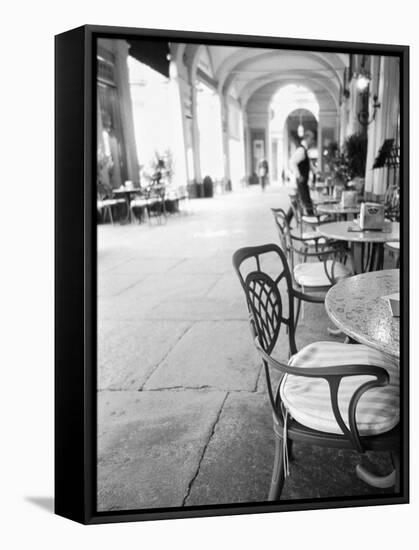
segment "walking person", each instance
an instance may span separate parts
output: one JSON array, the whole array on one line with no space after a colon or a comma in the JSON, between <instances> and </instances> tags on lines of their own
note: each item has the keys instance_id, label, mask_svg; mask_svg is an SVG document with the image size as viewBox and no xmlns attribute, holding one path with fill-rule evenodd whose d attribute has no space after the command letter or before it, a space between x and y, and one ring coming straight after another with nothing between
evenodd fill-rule
<instances>
[{"instance_id":1,"label":"walking person","mask_svg":"<svg viewBox=\"0 0 419 550\"><path fill-rule=\"evenodd\" d=\"M268 168L269 168L267 159L262 158L264 159L261 159L258 165L258 174L262 191L264 191L267 183L268 177Z\"/></svg>"}]
</instances>

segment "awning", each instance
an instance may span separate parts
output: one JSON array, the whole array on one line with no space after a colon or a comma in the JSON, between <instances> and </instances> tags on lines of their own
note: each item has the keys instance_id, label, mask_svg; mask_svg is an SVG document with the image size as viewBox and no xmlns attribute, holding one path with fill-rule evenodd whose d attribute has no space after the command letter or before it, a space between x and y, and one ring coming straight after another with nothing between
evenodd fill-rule
<instances>
[{"instance_id":1,"label":"awning","mask_svg":"<svg viewBox=\"0 0 419 550\"><path fill-rule=\"evenodd\" d=\"M169 76L170 52L169 44L167 41L155 39L153 40L148 40L137 39L133 40L128 40L130 47L129 54L136 59L152 68L168 78Z\"/></svg>"}]
</instances>

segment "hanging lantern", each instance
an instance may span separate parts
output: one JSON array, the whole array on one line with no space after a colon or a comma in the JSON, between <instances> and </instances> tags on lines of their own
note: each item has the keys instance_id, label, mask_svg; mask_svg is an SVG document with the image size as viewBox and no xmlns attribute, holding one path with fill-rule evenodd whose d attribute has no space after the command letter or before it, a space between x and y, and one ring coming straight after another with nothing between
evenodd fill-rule
<instances>
[{"instance_id":1,"label":"hanging lantern","mask_svg":"<svg viewBox=\"0 0 419 550\"><path fill-rule=\"evenodd\" d=\"M299 138L302 138L304 135L304 127L302 123L302 118L300 113L300 119L299 124L297 130L297 134Z\"/></svg>"}]
</instances>

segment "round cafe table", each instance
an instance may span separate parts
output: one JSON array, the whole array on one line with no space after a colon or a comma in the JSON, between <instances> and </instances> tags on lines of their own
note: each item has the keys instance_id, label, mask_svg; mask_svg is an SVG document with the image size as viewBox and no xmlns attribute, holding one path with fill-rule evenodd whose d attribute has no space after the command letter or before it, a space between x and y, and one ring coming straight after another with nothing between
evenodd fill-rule
<instances>
[{"instance_id":1,"label":"round cafe table","mask_svg":"<svg viewBox=\"0 0 419 550\"><path fill-rule=\"evenodd\" d=\"M385 230L381 231L369 230L350 231L349 227L354 226L356 222L350 221L340 221L318 225L318 232L323 236L329 239L349 242L349 251L354 267L355 265L353 244L358 243L362 244L361 263L361 270L362 272L382 269L384 253L384 243L389 242L399 242L400 238L399 233L399 222L386 222ZM367 259L364 263L364 249L365 245L371 245Z\"/></svg>"},{"instance_id":2,"label":"round cafe table","mask_svg":"<svg viewBox=\"0 0 419 550\"><path fill-rule=\"evenodd\" d=\"M358 205L347 207L343 207L340 202L333 204L328 203L322 204L318 204L316 207L316 211L321 214L335 215L339 217L344 215L348 220L353 219L355 214L359 214L360 210L360 205Z\"/></svg>"},{"instance_id":3,"label":"round cafe table","mask_svg":"<svg viewBox=\"0 0 419 550\"><path fill-rule=\"evenodd\" d=\"M400 321L398 317L393 317L389 303L383 296L390 295L399 291L399 280L400 274L398 269L367 273L347 278L334 285L327 293L325 299L325 308L331 320L346 334L355 340L392 356L398 361L400 355ZM387 488L397 484L397 472L395 468L389 475L379 476L368 470L365 466L357 465L356 472L358 477L373 487L382 488ZM393 460L399 461L398 453L393 453Z\"/></svg>"},{"instance_id":4,"label":"round cafe table","mask_svg":"<svg viewBox=\"0 0 419 550\"><path fill-rule=\"evenodd\" d=\"M332 322L347 335L361 343L398 358L400 354L400 339L399 334L400 322L399 317L393 317L388 301L381 297L399 292L399 283L400 273L398 269L393 269L362 274L347 278L334 285L327 293L325 299L325 308Z\"/></svg>"}]
</instances>

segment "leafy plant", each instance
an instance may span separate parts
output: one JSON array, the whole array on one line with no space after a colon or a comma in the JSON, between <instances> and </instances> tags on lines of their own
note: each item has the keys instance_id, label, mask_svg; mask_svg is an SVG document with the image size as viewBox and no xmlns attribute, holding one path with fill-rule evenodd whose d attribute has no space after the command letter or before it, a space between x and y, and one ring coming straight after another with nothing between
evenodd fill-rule
<instances>
[{"instance_id":1,"label":"leafy plant","mask_svg":"<svg viewBox=\"0 0 419 550\"><path fill-rule=\"evenodd\" d=\"M364 177L365 175L367 152L367 147L368 143L367 136L363 134L353 134L346 139L344 143L343 150L348 172L349 179L352 179L356 177Z\"/></svg>"},{"instance_id":2,"label":"leafy plant","mask_svg":"<svg viewBox=\"0 0 419 550\"><path fill-rule=\"evenodd\" d=\"M346 139L340 151L336 142L332 142L327 148L326 158L325 162L328 170L335 179L345 183L357 177L364 177L365 173L367 152L367 136L360 134L353 134Z\"/></svg>"},{"instance_id":3,"label":"leafy plant","mask_svg":"<svg viewBox=\"0 0 419 550\"><path fill-rule=\"evenodd\" d=\"M350 179L348 176L348 168L345 156L339 149L337 142L331 142L327 147L324 154L325 156L325 172L330 174L335 180L345 183Z\"/></svg>"}]
</instances>

